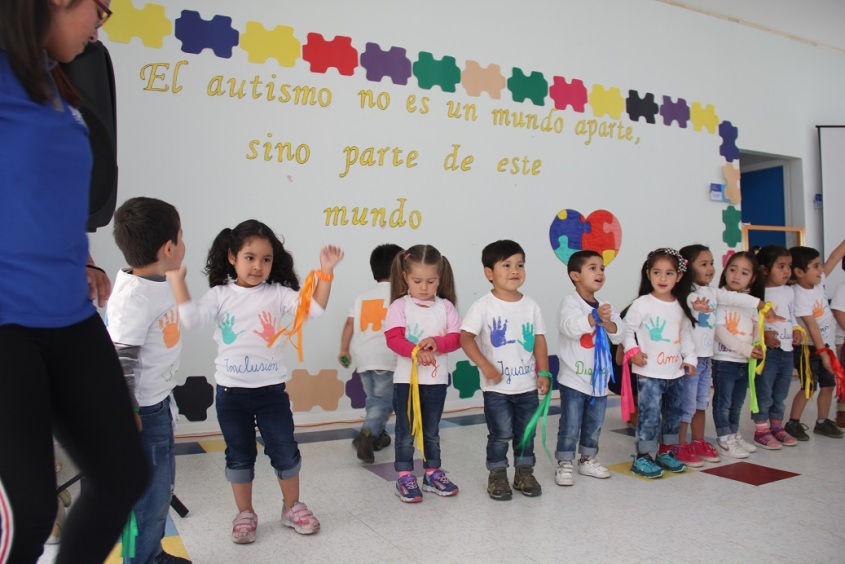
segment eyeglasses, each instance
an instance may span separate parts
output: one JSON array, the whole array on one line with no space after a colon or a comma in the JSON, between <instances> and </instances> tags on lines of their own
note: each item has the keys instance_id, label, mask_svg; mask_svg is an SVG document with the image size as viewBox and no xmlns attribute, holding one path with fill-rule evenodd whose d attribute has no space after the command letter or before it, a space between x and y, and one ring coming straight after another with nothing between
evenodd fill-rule
<instances>
[{"instance_id":1,"label":"eyeglasses","mask_svg":"<svg viewBox=\"0 0 845 564\"><path fill-rule=\"evenodd\" d=\"M112 15L113 13L110 9L99 0L93 0L97 8L99 20L96 27L99 28L105 24Z\"/></svg>"}]
</instances>

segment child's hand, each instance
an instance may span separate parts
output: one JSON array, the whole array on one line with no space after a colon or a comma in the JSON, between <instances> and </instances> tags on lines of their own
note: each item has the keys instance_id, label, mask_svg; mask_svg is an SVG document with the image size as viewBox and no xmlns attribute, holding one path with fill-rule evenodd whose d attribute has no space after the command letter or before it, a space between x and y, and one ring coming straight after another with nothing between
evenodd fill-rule
<instances>
[{"instance_id":1,"label":"child's hand","mask_svg":"<svg viewBox=\"0 0 845 564\"><path fill-rule=\"evenodd\" d=\"M437 350L437 346L436 342L433 337L428 337L419 341L418 345L421 351L423 350L427 351L436 352Z\"/></svg>"},{"instance_id":2,"label":"child's hand","mask_svg":"<svg viewBox=\"0 0 845 564\"><path fill-rule=\"evenodd\" d=\"M760 346L755 346L752 350L750 358L759 360L763 358L763 354L762 349Z\"/></svg>"},{"instance_id":3,"label":"child's hand","mask_svg":"<svg viewBox=\"0 0 845 564\"><path fill-rule=\"evenodd\" d=\"M646 354L640 351L633 356L630 361L633 364L640 367L646 366L647 362L647 358L648 358Z\"/></svg>"},{"instance_id":4,"label":"child's hand","mask_svg":"<svg viewBox=\"0 0 845 564\"><path fill-rule=\"evenodd\" d=\"M833 369L830 358L828 353L821 353L820 358L823 368L833 375Z\"/></svg>"},{"instance_id":5,"label":"child's hand","mask_svg":"<svg viewBox=\"0 0 845 564\"><path fill-rule=\"evenodd\" d=\"M611 321L611 316L612 310L610 304L602 304L597 310L598 315L601 321L600 325L604 326L603 325Z\"/></svg>"},{"instance_id":6,"label":"child's hand","mask_svg":"<svg viewBox=\"0 0 845 564\"><path fill-rule=\"evenodd\" d=\"M550 384L550 379L545 377L538 376L537 387L538 385L538 390L541 396L545 396L549 392Z\"/></svg>"},{"instance_id":7,"label":"child's hand","mask_svg":"<svg viewBox=\"0 0 845 564\"><path fill-rule=\"evenodd\" d=\"M184 281L186 279L187 269L183 263L178 269L167 271L165 274L167 279L172 280Z\"/></svg>"},{"instance_id":8,"label":"child's hand","mask_svg":"<svg viewBox=\"0 0 845 564\"><path fill-rule=\"evenodd\" d=\"M696 370L696 366L687 363L683 363L682 366L685 375L687 376L691 376L695 375Z\"/></svg>"},{"instance_id":9,"label":"child's hand","mask_svg":"<svg viewBox=\"0 0 845 564\"><path fill-rule=\"evenodd\" d=\"M767 312L764 316L765 320L770 323L774 323L785 322L786 319L779 315L776 310L772 306Z\"/></svg>"},{"instance_id":10,"label":"child's hand","mask_svg":"<svg viewBox=\"0 0 845 564\"><path fill-rule=\"evenodd\" d=\"M351 364L352 360L352 357L349 351L341 351L338 356L338 361L344 368L348 368Z\"/></svg>"},{"instance_id":11,"label":"child's hand","mask_svg":"<svg viewBox=\"0 0 845 564\"><path fill-rule=\"evenodd\" d=\"M320 254L320 259L321 271L327 274L331 274L336 265L344 259L344 254L341 248L331 245L322 248Z\"/></svg>"},{"instance_id":12,"label":"child's hand","mask_svg":"<svg viewBox=\"0 0 845 564\"><path fill-rule=\"evenodd\" d=\"M764 341L767 347L774 348L778 348L781 346L781 342L777 335L777 331L764 331Z\"/></svg>"},{"instance_id":13,"label":"child's hand","mask_svg":"<svg viewBox=\"0 0 845 564\"><path fill-rule=\"evenodd\" d=\"M711 310L708 298L700 297L695 299L692 303L692 309L695 311L705 313L709 313Z\"/></svg>"},{"instance_id":14,"label":"child's hand","mask_svg":"<svg viewBox=\"0 0 845 564\"><path fill-rule=\"evenodd\" d=\"M420 349L417 354L417 360L421 365L425 366L436 365L434 354L430 351Z\"/></svg>"},{"instance_id":15,"label":"child's hand","mask_svg":"<svg viewBox=\"0 0 845 564\"><path fill-rule=\"evenodd\" d=\"M493 385L500 383L502 379L502 375L493 365L488 363L482 369L482 373L486 381Z\"/></svg>"}]
</instances>

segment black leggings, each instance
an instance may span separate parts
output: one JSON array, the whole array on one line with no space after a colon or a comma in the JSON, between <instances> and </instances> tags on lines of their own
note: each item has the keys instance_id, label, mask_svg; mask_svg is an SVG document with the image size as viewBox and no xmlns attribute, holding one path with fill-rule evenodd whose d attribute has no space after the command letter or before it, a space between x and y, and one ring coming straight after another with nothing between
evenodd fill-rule
<instances>
[{"instance_id":1,"label":"black leggings","mask_svg":"<svg viewBox=\"0 0 845 564\"><path fill-rule=\"evenodd\" d=\"M57 563L103 562L115 543L134 503L142 494L148 478L148 470L132 412L132 408L120 365L109 336L97 314L86 320L65 328L35 329L14 325L0 325L0 477L11 506L14 532L9 563L36 562L49 535L57 512L56 481L53 448L54 434L86 478L86 485L73 505L64 528Z\"/></svg>"}]
</instances>

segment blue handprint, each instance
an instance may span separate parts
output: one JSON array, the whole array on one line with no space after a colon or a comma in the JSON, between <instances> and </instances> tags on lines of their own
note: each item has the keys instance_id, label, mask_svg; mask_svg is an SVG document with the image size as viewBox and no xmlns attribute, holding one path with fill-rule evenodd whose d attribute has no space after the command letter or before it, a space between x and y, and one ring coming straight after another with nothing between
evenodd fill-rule
<instances>
[{"instance_id":1,"label":"blue handprint","mask_svg":"<svg viewBox=\"0 0 845 564\"><path fill-rule=\"evenodd\" d=\"M506 319L503 323L501 317L497 318L494 318L492 327L488 326L491 332L490 337L491 343L493 346L498 348L507 344L511 344L515 342L515 340L508 341L506 337L507 327L508 322Z\"/></svg>"},{"instance_id":2,"label":"blue handprint","mask_svg":"<svg viewBox=\"0 0 845 564\"><path fill-rule=\"evenodd\" d=\"M526 323L522 325L522 332L524 341L519 341L519 344L522 345L525 350L529 352L533 352L535 343L534 325L530 323Z\"/></svg>"},{"instance_id":3,"label":"blue handprint","mask_svg":"<svg viewBox=\"0 0 845 564\"><path fill-rule=\"evenodd\" d=\"M644 328L649 332L651 340L657 342L670 342L670 340L663 338L662 333L666 326L666 320L661 321L659 317L654 318L650 318L651 326L646 323Z\"/></svg>"},{"instance_id":4,"label":"blue handprint","mask_svg":"<svg viewBox=\"0 0 845 564\"><path fill-rule=\"evenodd\" d=\"M221 335L223 342L227 345L231 344L236 340L238 336L244 332L243 330L237 333L234 332L233 328L235 321L234 315L226 313L223 319L218 325L218 327L221 331L222 335Z\"/></svg>"},{"instance_id":5,"label":"blue handprint","mask_svg":"<svg viewBox=\"0 0 845 564\"><path fill-rule=\"evenodd\" d=\"M423 336L423 330L416 323L413 328L406 328L406 339L414 344L418 344Z\"/></svg>"},{"instance_id":6,"label":"blue handprint","mask_svg":"<svg viewBox=\"0 0 845 564\"><path fill-rule=\"evenodd\" d=\"M710 316L711 314L707 312L698 312L698 322L700 327L707 328L714 328L709 322Z\"/></svg>"}]
</instances>

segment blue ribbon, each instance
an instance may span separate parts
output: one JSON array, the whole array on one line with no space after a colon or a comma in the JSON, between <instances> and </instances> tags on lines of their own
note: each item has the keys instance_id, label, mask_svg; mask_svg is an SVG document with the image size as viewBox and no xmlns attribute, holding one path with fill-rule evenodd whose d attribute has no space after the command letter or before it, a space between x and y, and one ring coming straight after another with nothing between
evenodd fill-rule
<instances>
[{"instance_id":1,"label":"blue ribbon","mask_svg":"<svg viewBox=\"0 0 845 564\"><path fill-rule=\"evenodd\" d=\"M608 379L615 383L610 344L605 328L600 325L602 321L596 309L592 309L592 316L596 323L595 330L594 362L591 380L592 390L592 396L597 397L604 394L608 386Z\"/></svg>"}]
</instances>

